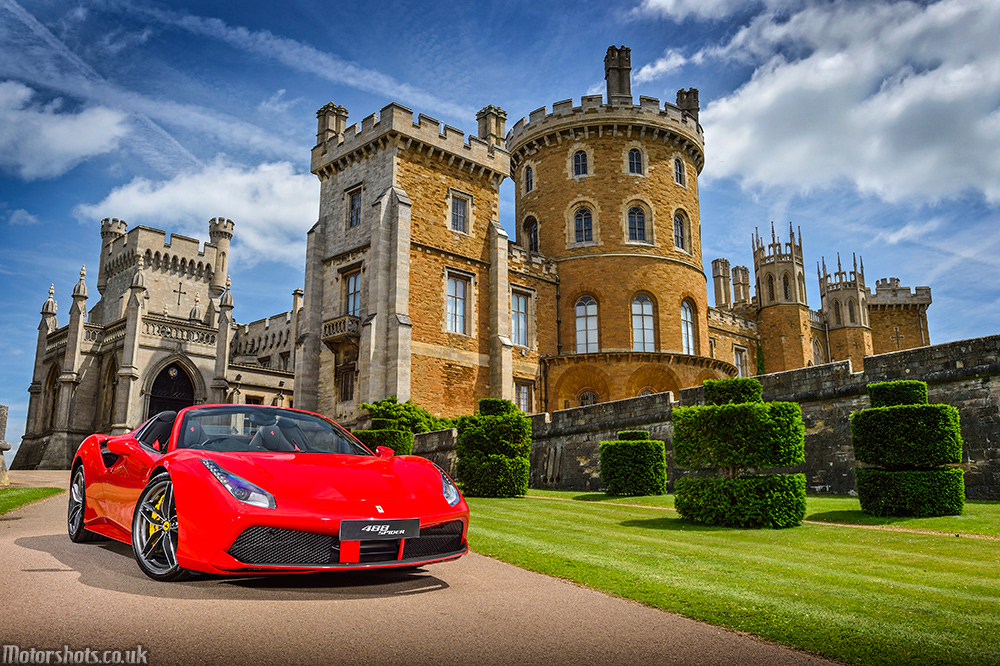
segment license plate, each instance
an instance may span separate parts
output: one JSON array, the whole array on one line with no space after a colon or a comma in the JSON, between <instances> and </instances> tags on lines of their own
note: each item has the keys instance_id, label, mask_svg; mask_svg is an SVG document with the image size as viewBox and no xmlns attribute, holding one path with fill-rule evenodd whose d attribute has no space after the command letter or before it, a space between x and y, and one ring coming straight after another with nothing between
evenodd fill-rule
<instances>
[{"instance_id":1,"label":"license plate","mask_svg":"<svg viewBox=\"0 0 1000 666\"><path fill-rule=\"evenodd\" d=\"M420 529L420 519L371 520L342 520L340 526L340 541L348 541L382 540L389 539L412 538L419 537Z\"/></svg>"}]
</instances>

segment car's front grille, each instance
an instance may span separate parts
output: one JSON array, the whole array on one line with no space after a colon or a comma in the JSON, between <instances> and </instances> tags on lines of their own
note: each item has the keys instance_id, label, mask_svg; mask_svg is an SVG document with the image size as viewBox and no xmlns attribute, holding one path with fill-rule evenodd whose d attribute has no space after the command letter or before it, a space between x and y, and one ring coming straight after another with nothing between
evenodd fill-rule
<instances>
[{"instance_id":1,"label":"car's front grille","mask_svg":"<svg viewBox=\"0 0 1000 666\"><path fill-rule=\"evenodd\" d=\"M250 565L290 566L328 566L340 564L340 541L335 535L304 532L264 526L254 526L243 531L228 550L229 554L240 562ZM462 537L463 525L461 521L454 521L442 525L421 529L420 537L404 540L402 560L424 559L439 555L447 555L461 550L463 545ZM390 562L399 561L400 539L360 541L359 563Z\"/></svg>"},{"instance_id":2,"label":"car's front grille","mask_svg":"<svg viewBox=\"0 0 1000 666\"><path fill-rule=\"evenodd\" d=\"M339 560L339 540L334 535L303 532L263 526L256 526L245 529L229 549L229 554L245 564L290 565L321 565L336 564Z\"/></svg>"},{"instance_id":3,"label":"car's front grille","mask_svg":"<svg viewBox=\"0 0 1000 666\"><path fill-rule=\"evenodd\" d=\"M406 540L404 546L403 559L421 558L447 554L461 550L463 525L461 521L453 521L440 525L421 529L419 538Z\"/></svg>"}]
</instances>

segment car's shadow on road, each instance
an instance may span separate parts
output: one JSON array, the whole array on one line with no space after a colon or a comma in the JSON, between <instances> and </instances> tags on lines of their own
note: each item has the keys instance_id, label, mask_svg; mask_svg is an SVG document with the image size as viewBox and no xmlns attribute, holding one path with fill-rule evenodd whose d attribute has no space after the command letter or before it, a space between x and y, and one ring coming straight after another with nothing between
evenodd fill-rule
<instances>
[{"instance_id":1,"label":"car's shadow on road","mask_svg":"<svg viewBox=\"0 0 1000 666\"><path fill-rule=\"evenodd\" d=\"M78 574L80 583L97 588L120 592L166 598L191 599L290 600L342 600L388 598L439 591L447 588L448 584L430 573L437 565L408 569L388 569L365 571L335 571L322 573L239 577L199 575L181 582L163 583L147 578L138 568L130 546L114 541L80 544L71 542L65 534L18 538L14 542L17 546L49 554L65 567L27 570L38 574L55 575Z\"/></svg>"}]
</instances>

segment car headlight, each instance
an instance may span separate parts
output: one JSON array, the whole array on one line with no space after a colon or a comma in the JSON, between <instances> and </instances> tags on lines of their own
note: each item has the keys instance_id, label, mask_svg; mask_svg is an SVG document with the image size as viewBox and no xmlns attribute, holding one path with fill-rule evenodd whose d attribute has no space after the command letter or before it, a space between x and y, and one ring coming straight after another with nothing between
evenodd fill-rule
<instances>
[{"instance_id":1,"label":"car headlight","mask_svg":"<svg viewBox=\"0 0 1000 666\"><path fill-rule=\"evenodd\" d=\"M461 500L461 496L456 486L444 472L439 470L441 475L442 483L442 491L445 498L449 505L454 506Z\"/></svg>"},{"instance_id":2,"label":"car headlight","mask_svg":"<svg viewBox=\"0 0 1000 666\"><path fill-rule=\"evenodd\" d=\"M232 496L241 502L252 505L271 509L276 508L276 503L273 495L254 484L226 470L211 460L201 458L202 462L219 482L223 486L229 491Z\"/></svg>"}]
</instances>

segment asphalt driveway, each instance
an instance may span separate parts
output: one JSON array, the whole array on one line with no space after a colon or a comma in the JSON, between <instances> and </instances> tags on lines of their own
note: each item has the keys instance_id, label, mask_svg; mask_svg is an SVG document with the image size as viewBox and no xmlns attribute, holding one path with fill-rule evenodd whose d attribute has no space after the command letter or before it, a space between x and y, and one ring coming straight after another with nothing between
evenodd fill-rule
<instances>
[{"instance_id":1,"label":"asphalt driveway","mask_svg":"<svg viewBox=\"0 0 1000 666\"><path fill-rule=\"evenodd\" d=\"M455 562L428 566L413 572L337 572L319 575L242 578L204 578L178 583L157 583L141 574L128 547L117 543L73 544L65 534L66 494L0 516L0 643L25 649L134 650L140 644L153 665L184 664L362 664L367 665L536 664L544 666L599 664L657 665L680 664L824 664L824 660L616 598L474 554Z\"/></svg>"}]
</instances>

